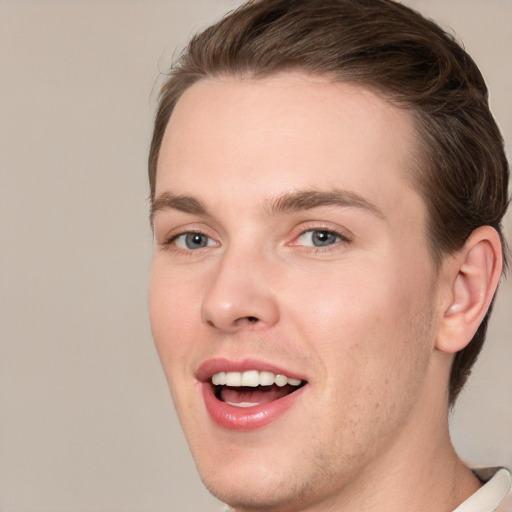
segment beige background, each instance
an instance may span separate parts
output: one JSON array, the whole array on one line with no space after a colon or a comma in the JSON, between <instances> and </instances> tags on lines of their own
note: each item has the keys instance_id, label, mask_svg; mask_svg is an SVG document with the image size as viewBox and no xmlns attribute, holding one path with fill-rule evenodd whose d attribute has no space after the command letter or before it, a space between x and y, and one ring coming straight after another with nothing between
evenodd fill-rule
<instances>
[{"instance_id":1,"label":"beige background","mask_svg":"<svg viewBox=\"0 0 512 512\"><path fill-rule=\"evenodd\" d=\"M232 0L115 0L105 1L39 0L0 0L0 206L1 210L0 481L0 512L200 511L217 510L218 505L201 486L179 428L149 332L146 299L146 284L151 254L151 236L147 221L146 159L154 106L153 85L160 69L165 70L175 47L183 45L190 34L239 2ZM509 281L502 288L488 342L470 385L460 401L453 419L453 436L462 456L474 464L512 464L512 286ZM489 84L493 109L504 133L510 155L512 144L512 0L409 0L412 4L457 33L481 66ZM507 226L509 240L512 233L510 215Z\"/></svg>"}]
</instances>

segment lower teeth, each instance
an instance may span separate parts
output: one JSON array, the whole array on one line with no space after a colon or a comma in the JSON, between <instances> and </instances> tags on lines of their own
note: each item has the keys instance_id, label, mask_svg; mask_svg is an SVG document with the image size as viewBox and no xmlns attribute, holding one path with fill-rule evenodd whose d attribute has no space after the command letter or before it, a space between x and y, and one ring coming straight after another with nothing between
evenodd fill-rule
<instances>
[{"instance_id":1,"label":"lower teeth","mask_svg":"<svg viewBox=\"0 0 512 512\"><path fill-rule=\"evenodd\" d=\"M295 391L300 388L288 385L281 387L276 385L268 386L259 386L255 388L251 387L232 387L219 385L214 387L214 392L217 399L224 402L229 405L244 408L253 407L265 403L269 403L282 398Z\"/></svg>"},{"instance_id":2,"label":"lower teeth","mask_svg":"<svg viewBox=\"0 0 512 512\"><path fill-rule=\"evenodd\" d=\"M235 402L224 402L227 404L233 406L242 408L246 408L253 407L259 405L259 403L245 402L233 403Z\"/></svg>"}]
</instances>

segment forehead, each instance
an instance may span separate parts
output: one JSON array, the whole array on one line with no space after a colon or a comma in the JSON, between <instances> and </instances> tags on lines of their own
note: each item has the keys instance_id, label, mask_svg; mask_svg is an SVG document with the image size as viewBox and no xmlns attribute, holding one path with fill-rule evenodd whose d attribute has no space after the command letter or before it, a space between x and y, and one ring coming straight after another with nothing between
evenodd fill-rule
<instances>
[{"instance_id":1,"label":"forehead","mask_svg":"<svg viewBox=\"0 0 512 512\"><path fill-rule=\"evenodd\" d=\"M241 79L230 77L200 81L188 89L179 100L167 126L158 161L156 195L170 189L179 193L204 193L208 189L218 191L218 197L229 197L235 202L243 196L250 200L257 194L273 196L301 187L328 190L335 188L356 192L369 198L378 197L383 206L392 207L402 190L411 191L411 175L416 152L416 132L412 115L407 110L396 107L366 88L343 83L332 83L325 78L294 73L285 73L264 79ZM228 194L239 187L237 196ZM251 180L251 189L247 190L247 180Z\"/></svg>"}]
</instances>

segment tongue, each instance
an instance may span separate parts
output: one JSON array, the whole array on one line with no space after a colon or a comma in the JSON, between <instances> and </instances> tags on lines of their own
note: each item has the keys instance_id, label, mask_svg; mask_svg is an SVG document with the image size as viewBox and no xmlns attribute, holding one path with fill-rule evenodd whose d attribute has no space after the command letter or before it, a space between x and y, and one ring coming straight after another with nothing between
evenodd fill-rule
<instances>
[{"instance_id":1,"label":"tongue","mask_svg":"<svg viewBox=\"0 0 512 512\"><path fill-rule=\"evenodd\" d=\"M263 403L268 403L281 398L289 394L295 389L293 386L287 385L283 387L274 386L267 386L254 388L250 387L232 387L222 386L219 397L222 401L234 405L239 404L246 407Z\"/></svg>"}]
</instances>

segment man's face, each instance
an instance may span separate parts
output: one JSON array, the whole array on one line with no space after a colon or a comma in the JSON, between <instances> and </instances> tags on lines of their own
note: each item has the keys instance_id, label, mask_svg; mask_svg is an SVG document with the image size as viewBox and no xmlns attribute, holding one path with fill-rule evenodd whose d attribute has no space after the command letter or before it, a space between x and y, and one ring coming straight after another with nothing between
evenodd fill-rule
<instances>
[{"instance_id":1,"label":"man's face","mask_svg":"<svg viewBox=\"0 0 512 512\"><path fill-rule=\"evenodd\" d=\"M408 434L426 423L426 397L431 397L436 277L427 248L425 206L409 180L415 147L415 131L410 116L363 88L295 74L283 74L264 80L219 79L199 82L186 91L176 106L166 130L158 164L154 220L155 246L150 288L150 312L154 338L184 430L205 485L221 499L244 510L263 505L290 510L332 500L347 485L372 468L382 471L407 443ZM211 381L231 384L214 386Z\"/></svg>"}]
</instances>

